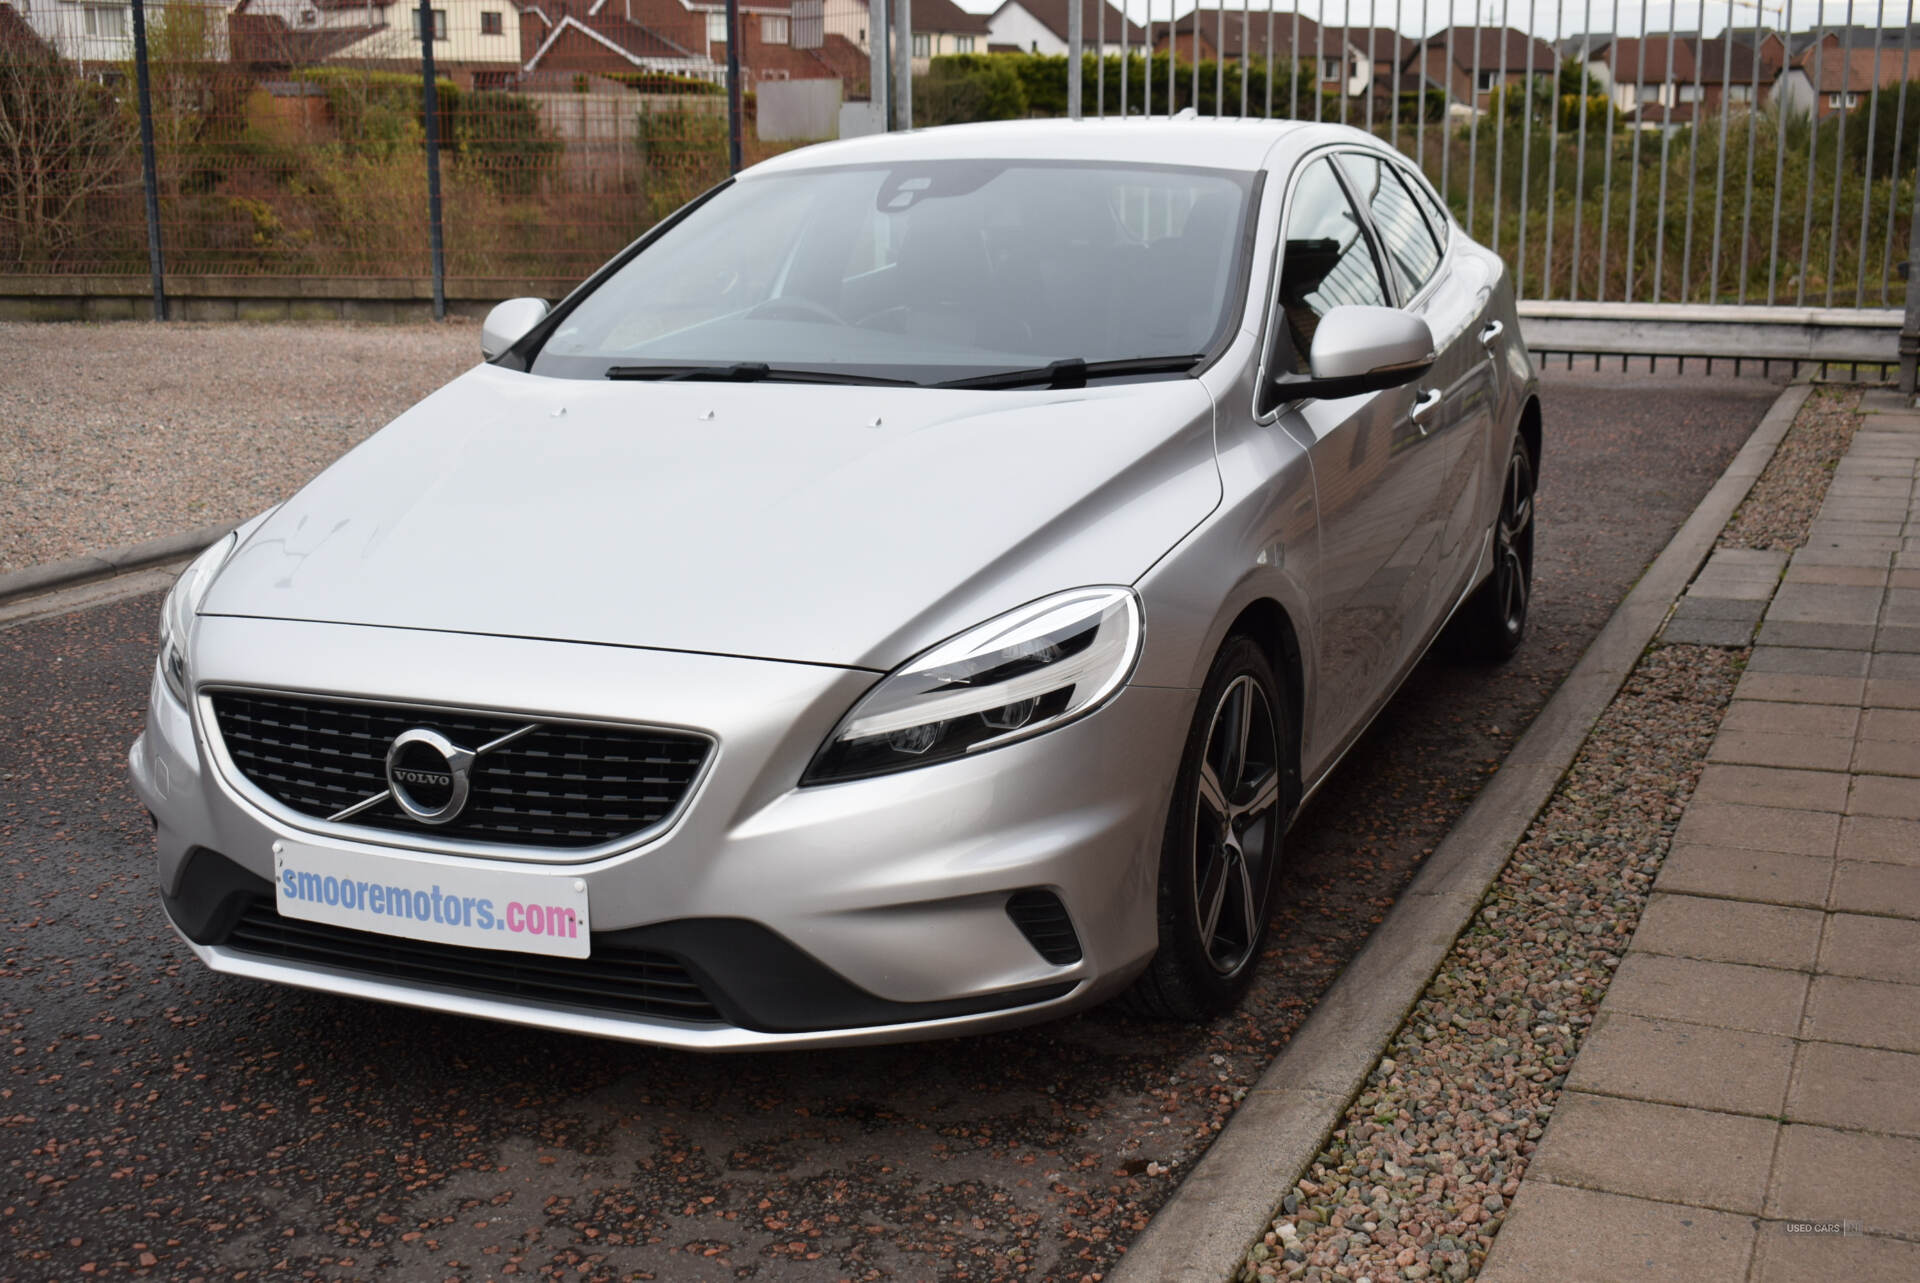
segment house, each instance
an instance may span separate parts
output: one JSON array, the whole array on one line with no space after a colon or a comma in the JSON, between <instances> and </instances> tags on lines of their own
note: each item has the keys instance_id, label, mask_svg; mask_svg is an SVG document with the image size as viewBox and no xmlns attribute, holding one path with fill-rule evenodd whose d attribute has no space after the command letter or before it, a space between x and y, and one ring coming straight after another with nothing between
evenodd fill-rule
<instances>
[{"instance_id":1,"label":"house","mask_svg":"<svg viewBox=\"0 0 1920 1283\"><path fill-rule=\"evenodd\" d=\"M64 59L80 64L131 62L134 50L131 3L118 0L38 0L18 6L19 18ZM170 24L177 24L176 41L199 45L201 55L216 61L229 57L227 15L236 7L231 1L204 3L199 0L150 0L145 6L145 19L150 37Z\"/></svg>"},{"instance_id":2,"label":"house","mask_svg":"<svg viewBox=\"0 0 1920 1283\"><path fill-rule=\"evenodd\" d=\"M1165 52L1171 46L1177 59L1191 59L1196 51L1195 20L1197 16L1198 57L1203 62L1223 56L1236 62L1244 57L1263 62L1271 58L1305 61L1319 66L1317 78L1323 93L1343 93L1352 98L1368 93L1373 79L1373 64L1341 31L1294 13L1268 13L1200 8L1175 21L1171 33L1163 28L1156 33L1155 52Z\"/></svg>"},{"instance_id":3,"label":"house","mask_svg":"<svg viewBox=\"0 0 1920 1283\"><path fill-rule=\"evenodd\" d=\"M419 6L398 0L243 0L238 10L252 19L278 19L278 23L256 21L242 24L254 41L285 28L289 49L317 51L323 61L384 65L396 69L418 66L422 60ZM520 37L511 0L431 0L432 32L436 68L467 81L474 69L510 69L518 62Z\"/></svg>"},{"instance_id":4,"label":"house","mask_svg":"<svg viewBox=\"0 0 1920 1283\"><path fill-rule=\"evenodd\" d=\"M1069 48L1070 3L1074 0L1007 0L988 17L989 52L998 48L1049 55L1065 55ZM1096 0L1080 0L1083 48L1091 49L1100 42L1116 57L1120 46L1139 48L1145 44L1145 28L1126 18L1116 6Z\"/></svg>"},{"instance_id":5,"label":"house","mask_svg":"<svg viewBox=\"0 0 1920 1283\"><path fill-rule=\"evenodd\" d=\"M926 72L931 57L954 54L987 52L990 34L989 17L965 11L951 0L912 0L910 16L912 35L912 59L914 72ZM851 3L831 3L826 6L825 29L829 35L841 35L863 54L869 53L868 8L864 2Z\"/></svg>"},{"instance_id":6,"label":"house","mask_svg":"<svg viewBox=\"0 0 1920 1283\"><path fill-rule=\"evenodd\" d=\"M1420 87L1418 76L1403 76L1403 70L1421 46L1421 41L1385 27L1351 27L1347 28L1329 28L1330 33L1340 33L1348 45L1368 59L1372 69L1368 90L1375 100L1376 109L1391 109L1395 92L1416 93Z\"/></svg>"},{"instance_id":7,"label":"house","mask_svg":"<svg viewBox=\"0 0 1920 1283\"><path fill-rule=\"evenodd\" d=\"M1587 65L1590 76L1613 100L1615 108L1646 128L1685 124L1698 117L1719 112L1723 107L1744 108L1755 104L1755 80L1759 80L1758 99L1763 105L1770 91L1769 78L1764 72L1764 55L1755 42L1724 33L1709 39L1692 32L1621 38L1591 52Z\"/></svg>"},{"instance_id":8,"label":"house","mask_svg":"<svg viewBox=\"0 0 1920 1283\"><path fill-rule=\"evenodd\" d=\"M243 0L227 18L230 60L266 72L317 64L326 61L368 35L367 28L294 28L281 14L252 12L250 0ZM303 92L288 87L288 96L307 97ZM377 23L373 30L385 29Z\"/></svg>"},{"instance_id":9,"label":"house","mask_svg":"<svg viewBox=\"0 0 1920 1283\"><path fill-rule=\"evenodd\" d=\"M629 75L635 71L722 81L727 63L727 29L725 5L674 0L535 0L520 10L521 76L566 71L602 75ZM824 31L818 6L790 5L784 0L752 0L739 6L742 79L749 84L777 80L840 79L851 85L866 82L866 59L845 40Z\"/></svg>"},{"instance_id":10,"label":"house","mask_svg":"<svg viewBox=\"0 0 1920 1283\"><path fill-rule=\"evenodd\" d=\"M911 10L914 70L926 71L926 60L933 56L984 51L991 33L987 16L968 12L949 0L913 0Z\"/></svg>"},{"instance_id":11,"label":"house","mask_svg":"<svg viewBox=\"0 0 1920 1283\"><path fill-rule=\"evenodd\" d=\"M1524 85L1530 64L1534 81L1551 80L1557 70L1557 55L1553 45L1509 27L1490 28L1452 27L1428 37L1406 67L1422 74L1430 84L1447 90L1450 113L1485 112L1495 89Z\"/></svg>"},{"instance_id":12,"label":"house","mask_svg":"<svg viewBox=\"0 0 1920 1283\"><path fill-rule=\"evenodd\" d=\"M607 4L549 0L522 8L518 13L518 79L563 72L604 76L628 75L637 72L715 80L721 79L725 69L710 56L707 21L676 3L673 10L650 15L642 5L639 16L653 21L636 21L634 6L623 0ZM751 22L743 11L742 23Z\"/></svg>"},{"instance_id":13,"label":"house","mask_svg":"<svg viewBox=\"0 0 1920 1283\"><path fill-rule=\"evenodd\" d=\"M1859 107L1871 92L1920 76L1920 58L1916 58L1916 45L1920 45L1920 28L1873 29L1855 27L1803 34L1773 86L1783 105L1804 114L1811 112L1822 118Z\"/></svg>"}]
</instances>

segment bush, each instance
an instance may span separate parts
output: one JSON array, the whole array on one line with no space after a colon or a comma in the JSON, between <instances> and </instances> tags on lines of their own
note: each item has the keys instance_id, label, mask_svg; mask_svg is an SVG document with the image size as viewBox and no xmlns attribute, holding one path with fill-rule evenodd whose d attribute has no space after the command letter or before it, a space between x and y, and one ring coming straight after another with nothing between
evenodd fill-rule
<instances>
[{"instance_id":1,"label":"bush","mask_svg":"<svg viewBox=\"0 0 1920 1283\"><path fill-rule=\"evenodd\" d=\"M729 171L728 120L725 114L707 110L641 111L639 145L643 158L646 226L661 219L726 177Z\"/></svg>"},{"instance_id":2,"label":"bush","mask_svg":"<svg viewBox=\"0 0 1920 1283\"><path fill-rule=\"evenodd\" d=\"M549 134L532 99L520 95L496 90L462 95L453 118L452 151L463 163L483 171L501 191L522 195L531 194L557 166L566 144Z\"/></svg>"},{"instance_id":3,"label":"bush","mask_svg":"<svg viewBox=\"0 0 1920 1283\"><path fill-rule=\"evenodd\" d=\"M929 73L917 79L914 88L914 123L922 127L967 122L1019 119L1027 116L1030 109L1024 85L1007 58L996 56L961 55L933 59Z\"/></svg>"},{"instance_id":4,"label":"bush","mask_svg":"<svg viewBox=\"0 0 1920 1283\"><path fill-rule=\"evenodd\" d=\"M701 96L722 95L725 91L723 86L704 79L664 73L634 71L625 72L598 73L609 79L619 82L640 93L666 95L675 94Z\"/></svg>"},{"instance_id":5,"label":"bush","mask_svg":"<svg viewBox=\"0 0 1920 1283\"><path fill-rule=\"evenodd\" d=\"M1064 55L1004 53L947 55L932 59L928 73L915 79L915 124L921 126L1034 116L1055 117L1067 114L1068 60ZM1245 67L1230 59L1222 69L1211 59L1200 63L1196 99L1194 66L1159 53L1149 58L1135 53L1124 60L1083 55L1082 114L1093 115L1103 91L1107 112L1117 114L1123 79L1127 88L1129 114L1139 114L1150 95L1155 115L1167 114L1168 77L1171 71L1174 112L1195 106L1200 115L1214 115L1216 90L1224 80L1226 115L1239 114L1243 75L1249 114L1263 115L1268 101L1269 66L1258 60ZM1284 117L1297 101L1302 118L1312 118L1318 89L1309 67L1283 59L1272 64L1272 104L1275 117ZM1320 100L1320 109L1329 118L1338 118L1340 98L1329 94Z\"/></svg>"}]
</instances>

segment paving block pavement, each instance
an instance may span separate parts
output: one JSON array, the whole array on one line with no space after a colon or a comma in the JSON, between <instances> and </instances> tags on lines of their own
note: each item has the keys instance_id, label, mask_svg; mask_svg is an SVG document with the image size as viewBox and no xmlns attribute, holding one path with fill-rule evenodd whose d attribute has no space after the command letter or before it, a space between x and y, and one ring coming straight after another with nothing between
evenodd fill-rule
<instances>
[{"instance_id":1,"label":"paving block pavement","mask_svg":"<svg viewBox=\"0 0 1920 1283\"><path fill-rule=\"evenodd\" d=\"M1920 414L1892 394L1868 394L1865 421L1840 464L1805 547L1792 554L1716 551L1667 624L1666 641L1755 647L1634 939L1567 1079L1567 1090L1480 1276L1484 1280L1727 1280L1742 1283L1920 1279L1920 880Z\"/></svg>"}]
</instances>

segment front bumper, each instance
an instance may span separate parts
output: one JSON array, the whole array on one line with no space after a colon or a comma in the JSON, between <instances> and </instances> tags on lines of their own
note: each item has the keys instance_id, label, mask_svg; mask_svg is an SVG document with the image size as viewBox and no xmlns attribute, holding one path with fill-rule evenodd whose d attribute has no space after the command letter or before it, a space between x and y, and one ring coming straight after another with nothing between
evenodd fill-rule
<instances>
[{"instance_id":1,"label":"front bumper","mask_svg":"<svg viewBox=\"0 0 1920 1283\"><path fill-rule=\"evenodd\" d=\"M226 617L202 617L191 642L196 680L231 686L699 729L718 741L705 775L672 826L639 846L563 865L589 886L595 955L630 947L668 954L706 987L721 1018L696 1022L524 996L506 988L282 956L237 944L225 933L248 902L271 913L272 843L375 852L456 874L479 857L337 835L322 823L293 824L264 808L219 765L205 723L154 684L147 729L129 755L134 784L155 817L163 896L193 951L214 969L339 993L636 1041L712 1050L914 1039L1027 1023L1098 1002L1128 982L1155 948L1154 899L1164 809L1191 707L1190 691L1129 687L1098 713L1054 732L968 759L856 782L798 789L793 784L824 737L876 674L817 666L565 643ZM1059 897L1082 948L1077 962L1049 963L1008 914L1009 895L1038 888ZM553 851L530 858L502 848L499 864L556 872Z\"/></svg>"}]
</instances>

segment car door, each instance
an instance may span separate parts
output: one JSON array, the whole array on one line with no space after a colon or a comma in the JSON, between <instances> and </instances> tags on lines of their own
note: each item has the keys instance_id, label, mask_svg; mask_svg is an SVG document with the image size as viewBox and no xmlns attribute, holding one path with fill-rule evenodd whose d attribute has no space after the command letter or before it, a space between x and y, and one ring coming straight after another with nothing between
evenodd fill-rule
<instances>
[{"instance_id":1,"label":"car door","mask_svg":"<svg viewBox=\"0 0 1920 1283\"><path fill-rule=\"evenodd\" d=\"M1498 273L1505 270L1496 256L1462 236L1457 237L1444 205L1411 169L1397 166L1397 172L1424 212L1442 250L1442 260L1423 307L1444 364L1445 416L1454 439L1443 493L1449 502L1442 525L1443 556L1453 572L1442 581L1445 591L1439 607L1447 611L1468 587L1485 551L1488 520L1495 498L1488 489L1504 468L1507 442L1495 439L1502 397L1500 356L1517 336L1507 333L1508 322L1500 318L1494 297Z\"/></svg>"},{"instance_id":2,"label":"car door","mask_svg":"<svg viewBox=\"0 0 1920 1283\"><path fill-rule=\"evenodd\" d=\"M1428 560L1433 569L1416 623L1409 626L1403 664L1412 664L1464 590L1480 553L1470 522L1461 518L1477 511L1485 478L1480 453L1491 411L1486 353L1474 336L1473 324L1483 307L1471 272L1460 271L1462 255L1447 253L1450 228L1433 225L1430 207L1424 209L1413 178L1393 160L1377 152L1341 152L1340 165L1357 198L1368 211L1402 307L1425 321L1435 340L1436 363L1420 382L1425 395L1441 394L1436 411L1422 420L1424 465L1436 474L1431 506L1421 515L1422 537L1432 541Z\"/></svg>"},{"instance_id":3,"label":"car door","mask_svg":"<svg viewBox=\"0 0 1920 1283\"><path fill-rule=\"evenodd\" d=\"M1429 466L1426 430L1413 418L1424 381L1354 397L1296 400L1278 406L1278 423L1309 453L1319 516L1320 559L1315 586L1316 695L1310 741L1337 751L1365 723L1396 682L1427 596L1437 546L1429 527L1442 471ZM1304 161L1295 178L1285 209L1275 306L1268 323L1267 370L1277 375L1308 372L1312 337L1320 318L1339 305L1392 306L1395 301L1368 225L1337 173L1331 152ZM1429 396L1421 417L1431 413L1438 398Z\"/></svg>"}]
</instances>

